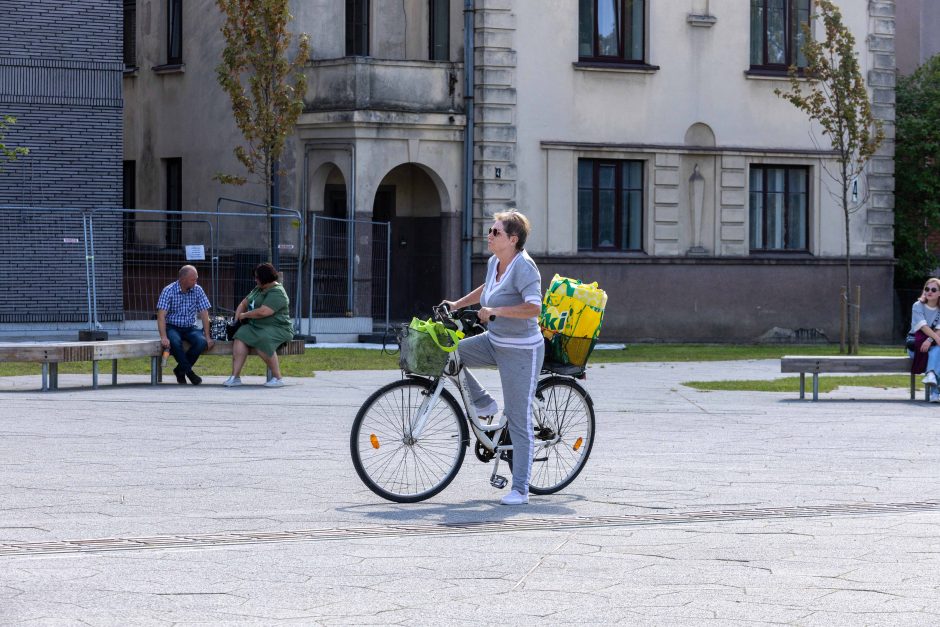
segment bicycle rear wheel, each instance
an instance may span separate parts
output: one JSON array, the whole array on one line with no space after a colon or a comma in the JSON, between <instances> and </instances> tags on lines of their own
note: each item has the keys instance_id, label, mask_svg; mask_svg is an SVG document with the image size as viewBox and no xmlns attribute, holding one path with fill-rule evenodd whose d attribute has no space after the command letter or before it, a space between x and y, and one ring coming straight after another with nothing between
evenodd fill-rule
<instances>
[{"instance_id":1,"label":"bicycle rear wheel","mask_svg":"<svg viewBox=\"0 0 940 627\"><path fill-rule=\"evenodd\" d=\"M592 400L586 391L574 380L563 377L550 377L539 382L536 391L536 396L541 405L541 410L535 413L533 422L536 443L558 439L555 443L543 448L537 448L534 453L529 489L533 494L550 494L561 490L570 484L582 470L591 452L595 435L595 417Z\"/></svg>"},{"instance_id":2,"label":"bicycle rear wheel","mask_svg":"<svg viewBox=\"0 0 940 627\"><path fill-rule=\"evenodd\" d=\"M412 432L422 405L433 392L432 382L422 379L407 379L389 384L372 394L361 407L354 421L350 439L351 455L356 472L365 485L376 494L388 500L404 503L421 501L436 495L454 479L464 459L468 440L468 431L463 413L450 393L445 389L430 411L423 430L416 438Z\"/></svg>"}]
</instances>

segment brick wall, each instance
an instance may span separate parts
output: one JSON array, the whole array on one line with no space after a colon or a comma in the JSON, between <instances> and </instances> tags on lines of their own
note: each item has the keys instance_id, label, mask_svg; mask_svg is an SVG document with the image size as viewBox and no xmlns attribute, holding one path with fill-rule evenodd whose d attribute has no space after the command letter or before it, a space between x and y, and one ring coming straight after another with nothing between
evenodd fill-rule
<instances>
[{"instance_id":1,"label":"brick wall","mask_svg":"<svg viewBox=\"0 0 940 627\"><path fill-rule=\"evenodd\" d=\"M120 2L75 2L71 0L4 0L0 30L0 113L16 116L18 122L7 130L5 144L30 148L30 154L12 163L0 163L0 205L29 206L27 210L0 209L0 289L12 297L0 303L0 322L87 321L85 241L80 210L120 207L122 198L122 10ZM120 217L95 217L95 258L98 276L109 277L97 285L99 320L121 316L121 243ZM41 207L70 208L71 212L41 211Z\"/></svg>"}]
</instances>

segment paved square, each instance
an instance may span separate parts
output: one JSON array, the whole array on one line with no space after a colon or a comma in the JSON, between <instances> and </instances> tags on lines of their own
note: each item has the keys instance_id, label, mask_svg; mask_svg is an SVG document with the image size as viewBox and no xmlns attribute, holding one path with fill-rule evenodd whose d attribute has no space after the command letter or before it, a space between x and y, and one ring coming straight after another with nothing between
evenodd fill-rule
<instances>
[{"instance_id":1,"label":"paved square","mask_svg":"<svg viewBox=\"0 0 940 627\"><path fill-rule=\"evenodd\" d=\"M294 623L299 624L615 623L640 624L867 624L938 625L940 615L940 406L907 401L907 390L847 389L825 395L820 403L799 402L793 394L697 392L680 384L691 379L778 378L779 361L619 365L591 366L586 384L596 404L598 437L587 467L575 483L559 495L533 498L526 508L502 508L487 479L491 468L468 454L460 475L444 493L422 504L400 505L381 501L360 483L349 460L349 430L357 408L370 392L399 375L395 372L323 372L275 391L255 385L229 390L210 377L204 386L125 384L91 391L89 376L61 375L62 392L40 394L37 378L0 378L0 624ZM495 373L484 373L484 381L498 388Z\"/></svg>"}]
</instances>

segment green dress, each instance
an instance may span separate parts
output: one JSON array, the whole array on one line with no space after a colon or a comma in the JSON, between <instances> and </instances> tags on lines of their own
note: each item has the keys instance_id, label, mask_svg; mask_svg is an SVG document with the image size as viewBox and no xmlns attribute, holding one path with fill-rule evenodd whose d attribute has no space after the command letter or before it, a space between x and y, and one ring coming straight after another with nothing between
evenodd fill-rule
<instances>
[{"instance_id":1,"label":"green dress","mask_svg":"<svg viewBox=\"0 0 940 627\"><path fill-rule=\"evenodd\" d=\"M235 334L235 338L269 356L274 354L277 348L283 343L293 339L294 331L289 313L289 299L282 285L276 283L265 291L258 287L251 291L246 298L248 305L248 312L266 305L275 312L271 315L263 318L253 319L245 319Z\"/></svg>"}]
</instances>

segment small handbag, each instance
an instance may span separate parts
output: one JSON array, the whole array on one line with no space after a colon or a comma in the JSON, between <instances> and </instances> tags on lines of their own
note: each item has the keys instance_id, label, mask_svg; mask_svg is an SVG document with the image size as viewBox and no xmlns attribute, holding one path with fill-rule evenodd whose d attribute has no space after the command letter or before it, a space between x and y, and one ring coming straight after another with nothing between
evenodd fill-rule
<instances>
[{"instance_id":1,"label":"small handbag","mask_svg":"<svg viewBox=\"0 0 940 627\"><path fill-rule=\"evenodd\" d=\"M227 341L233 341L235 334L242 324L241 321L233 319L231 321L226 323L225 333L226 335Z\"/></svg>"},{"instance_id":2,"label":"small handbag","mask_svg":"<svg viewBox=\"0 0 940 627\"><path fill-rule=\"evenodd\" d=\"M215 316L210 319L210 337L216 341L222 341L226 339L226 328L227 324L225 318L220 316Z\"/></svg>"},{"instance_id":3,"label":"small handbag","mask_svg":"<svg viewBox=\"0 0 940 627\"><path fill-rule=\"evenodd\" d=\"M921 345L926 338L926 334L919 330L915 332L909 332L906 337L905 346L909 351L918 351ZM931 328L935 330L940 319L940 311L935 316Z\"/></svg>"}]
</instances>

